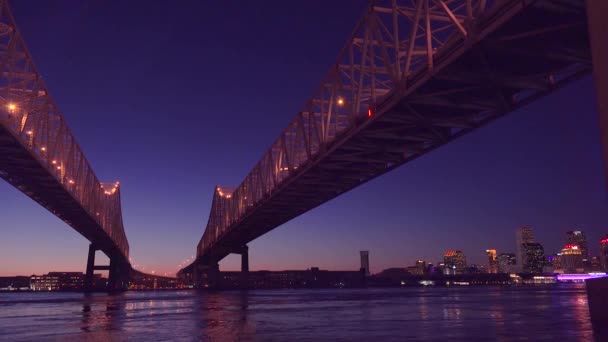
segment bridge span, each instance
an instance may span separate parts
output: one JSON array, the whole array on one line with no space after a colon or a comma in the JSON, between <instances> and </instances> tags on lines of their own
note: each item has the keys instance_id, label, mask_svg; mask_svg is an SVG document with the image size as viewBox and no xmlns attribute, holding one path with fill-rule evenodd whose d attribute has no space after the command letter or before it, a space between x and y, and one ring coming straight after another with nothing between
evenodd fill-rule
<instances>
[{"instance_id":1,"label":"bridge span","mask_svg":"<svg viewBox=\"0 0 608 342\"><path fill-rule=\"evenodd\" d=\"M91 242L86 270L88 286L92 284L93 270L109 270L109 289L124 289L132 269L129 260L129 246L122 222L119 182L102 183L98 179L70 130L36 67L19 32L7 2L0 0L0 177L8 182L61 219ZM110 265L95 266L95 253L99 249L110 258Z\"/></svg>"},{"instance_id":2,"label":"bridge span","mask_svg":"<svg viewBox=\"0 0 608 342\"><path fill-rule=\"evenodd\" d=\"M218 270L218 262L231 253L241 254L244 275L248 269L247 243L288 221L368 181L415 159L546 95L594 70L600 102L604 151L608 150L608 116L606 83L607 39L602 31L608 12L595 0L409 0L373 0L320 85L291 122L240 184L235 187L218 186L214 189L212 206L206 228L197 248L197 260L179 272L179 276L193 279L198 283ZM595 9L593 23L587 20L588 5L590 13Z\"/></svg>"}]
</instances>

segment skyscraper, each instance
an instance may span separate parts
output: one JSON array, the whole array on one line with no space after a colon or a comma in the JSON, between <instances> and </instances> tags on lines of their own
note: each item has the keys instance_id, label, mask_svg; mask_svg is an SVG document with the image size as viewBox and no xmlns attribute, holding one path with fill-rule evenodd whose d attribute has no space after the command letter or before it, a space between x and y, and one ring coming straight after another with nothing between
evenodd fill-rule
<instances>
[{"instance_id":1,"label":"skyscraper","mask_svg":"<svg viewBox=\"0 0 608 342\"><path fill-rule=\"evenodd\" d=\"M608 235L607 233L606 237L600 240L600 256L602 267L604 271L608 271Z\"/></svg>"},{"instance_id":2,"label":"skyscraper","mask_svg":"<svg viewBox=\"0 0 608 342\"><path fill-rule=\"evenodd\" d=\"M465 256L463 252L459 250L448 250L444 255L444 264L448 267L454 269L458 273L463 273L467 265Z\"/></svg>"},{"instance_id":3,"label":"skyscraper","mask_svg":"<svg viewBox=\"0 0 608 342\"><path fill-rule=\"evenodd\" d=\"M567 238L567 245L577 245L582 257L584 264L588 262L589 258L588 252L588 248L586 238L583 232L579 230L571 231L566 232Z\"/></svg>"},{"instance_id":4,"label":"skyscraper","mask_svg":"<svg viewBox=\"0 0 608 342\"><path fill-rule=\"evenodd\" d=\"M365 270L365 275L368 276L370 275L369 266L369 251L360 251L361 267L361 268Z\"/></svg>"},{"instance_id":5,"label":"skyscraper","mask_svg":"<svg viewBox=\"0 0 608 342\"><path fill-rule=\"evenodd\" d=\"M498 266L497 253L495 249L489 249L485 251L488 257L488 267L487 272L490 273L494 273L492 274L498 273Z\"/></svg>"},{"instance_id":6,"label":"skyscraper","mask_svg":"<svg viewBox=\"0 0 608 342\"><path fill-rule=\"evenodd\" d=\"M504 273L509 273L516 272L517 268L516 255L513 253L502 253L498 256L499 272Z\"/></svg>"},{"instance_id":7,"label":"skyscraper","mask_svg":"<svg viewBox=\"0 0 608 342\"><path fill-rule=\"evenodd\" d=\"M520 271L524 271L526 258L526 252L523 245L527 243L534 243L534 236L532 230L529 226L522 226L516 230L516 248L517 266Z\"/></svg>"},{"instance_id":8,"label":"skyscraper","mask_svg":"<svg viewBox=\"0 0 608 342\"><path fill-rule=\"evenodd\" d=\"M582 273L584 269L583 262L583 258L582 251L577 244L567 244L561 251L560 260L561 266L565 273Z\"/></svg>"},{"instance_id":9,"label":"skyscraper","mask_svg":"<svg viewBox=\"0 0 608 342\"><path fill-rule=\"evenodd\" d=\"M523 243L522 245L524 253L524 259L523 272L528 273L542 273L546 262L544 253L544 249L540 243Z\"/></svg>"}]
</instances>

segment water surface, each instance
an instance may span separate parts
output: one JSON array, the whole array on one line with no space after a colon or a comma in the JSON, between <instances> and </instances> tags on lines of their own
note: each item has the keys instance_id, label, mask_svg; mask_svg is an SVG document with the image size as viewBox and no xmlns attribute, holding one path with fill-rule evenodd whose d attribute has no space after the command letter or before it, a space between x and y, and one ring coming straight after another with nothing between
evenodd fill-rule
<instances>
[{"instance_id":1,"label":"water surface","mask_svg":"<svg viewBox=\"0 0 608 342\"><path fill-rule=\"evenodd\" d=\"M295 290L267 290L204 292L188 291L166 292L128 292L116 295L71 293L0 293L0 339L14 341L84 340L93 341L159 341L172 340L195 341L203 340L222 341L240 340L249 341L341 341L364 340L387 341L424 341L435 340L466 341L470 340L591 341L593 337L584 285L557 285L542 287L472 287L426 288Z\"/></svg>"}]
</instances>

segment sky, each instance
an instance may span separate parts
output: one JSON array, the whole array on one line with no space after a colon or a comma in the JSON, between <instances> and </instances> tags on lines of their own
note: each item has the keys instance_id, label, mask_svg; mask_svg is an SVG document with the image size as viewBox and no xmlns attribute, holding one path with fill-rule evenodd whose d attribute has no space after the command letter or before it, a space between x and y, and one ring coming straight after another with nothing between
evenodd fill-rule
<instances>
[{"instance_id":1,"label":"sky","mask_svg":"<svg viewBox=\"0 0 608 342\"><path fill-rule=\"evenodd\" d=\"M193 256L207 221L215 185L237 186L310 96L334 61L365 7L366 0L216 1L21 0L12 2L13 13L39 71L101 182L120 180L124 223L134 264L146 272L175 274L181 263ZM587 234L592 255L598 254L600 237L608 233L608 197L600 152L598 118L592 79L587 77L449 144L345 194L285 224L249 244L250 270L305 269L311 267L351 270L359 269L359 250L370 250L371 271L413 265L418 258L437 263L447 249L462 249L470 263L485 264L485 249L494 248L501 252L515 252L515 229L529 224L548 253L556 253L565 243L565 231L579 228ZM8 183L0 182L0 275L38 274L50 271L84 271L89 241ZM239 270L241 257L233 254L220 263L221 270Z\"/></svg>"}]
</instances>

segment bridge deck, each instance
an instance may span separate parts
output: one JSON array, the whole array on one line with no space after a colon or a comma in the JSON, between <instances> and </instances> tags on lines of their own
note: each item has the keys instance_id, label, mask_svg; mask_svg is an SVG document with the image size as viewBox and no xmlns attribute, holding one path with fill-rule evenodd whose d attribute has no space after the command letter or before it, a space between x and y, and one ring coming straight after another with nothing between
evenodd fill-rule
<instances>
[{"instance_id":1,"label":"bridge deck","mask_svg":"<svg viewBox=\"0 0 608 342\"><path fill-rule=\"evenodd\" d=\"M198 260L218 261L238 248L295 217L331 199L519 108L590 72L592 67L588 42L584 0L540 1L496 1L493 7L479 16L474 25L466 25L467 35L451 32L428 64L420 66L416 72L393 83L392 87L369 106L373 109L371 117L358 113L342 132L338 130L333 138L322 143L317 151L294 167L290 165L288 174L263 193L255 203L245 201L245 208L240 208L243 202L242 193L230 190L220 196L222 188L216 189L212 211L208 225L197 251ZM282 171L286 164L275 157L273 167ZM235 217L234 204L239 200L239 215Z\"/></svg>"}]
</instances>

